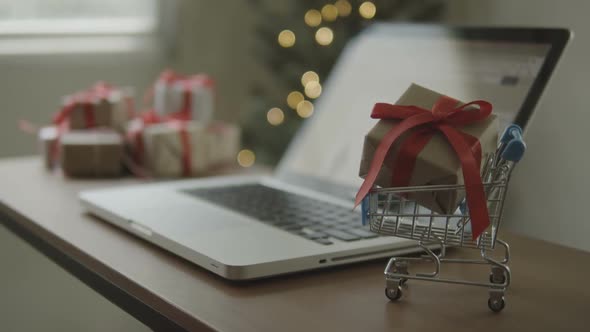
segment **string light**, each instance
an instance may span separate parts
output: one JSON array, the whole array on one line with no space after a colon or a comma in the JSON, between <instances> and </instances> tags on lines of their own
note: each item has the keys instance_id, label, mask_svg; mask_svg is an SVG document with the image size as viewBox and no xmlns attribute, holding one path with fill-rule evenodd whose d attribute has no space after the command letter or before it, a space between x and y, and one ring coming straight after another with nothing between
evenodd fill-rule
<instances>
[{"instance_id":1,"label":"string light","mask_svg":"<svg viewBox=\"0 0 590 332\"><path fill-rule=\"evenodd\" d=\"M339 0L335 2L335 5L338 11L338 14L342 17L346 17L350 15L352 10L352 7L350 3L346 0Z\"/></svg>"},{"instance_id":2,"label":"string light","mask_svg":"<svg viewBox=\"0 0 590 332\"><path fill-rule=\"evenodd\" d=\"M375 16L376 12L376 7L374 3L370 1L367 1L362 3L359 7L359 13L363 18L367 19L371 19Z\"/></svg>"},{"instance_id":3,"label":"string light","mask_svg":"<svg viewBox=\"0 0 590 332\"><path fill-rule=\"evenodd\" d=\"M311 27L316 27L320 25L322 21L322 17L321 12L315 9L310 9L312 10L308 10L304 16L304 20L307 25Z\"/></svg>"},{"instance_id":4,"label":"string light","mask_svg":"<svg viewBox=\"0 0 590 332\"><path fill-rule=\"evenodd\" d=\"M321 11L321 15L324 20L328 22L332 22L336 20L338 16L338 9L335 5L331 4L327 4L322 7Z\"/></svg>"},{"instance_id":5,"label":"string light","mask_svg":"<svg viewBox=\"0 0 590 332\"><path fill-rule=\"evenodd\" d=\"M317 30L315 36L316 41L319 45L326 46L332 43L334 37L333 32L330 28L326 27L322 27Z\"/></svg>"},{"instance_id":6,"label":"string light","mask_svg":"<svg viewBox=\"0 0 590 332\"><path fill-rule=\"evenodd\" d=\"M293 91L289 93L287 97L287 102L288 106L294 110L296 110L299 103L304 100L304 97L302 93L298 91Z\"/></svg>"},{"instance_id":7,"label":"string light","mask_svg":"<svg viewBox=\"0 0 590 332\"><path fill-rule=\"evenodd\" d=\"M281 125L284 121L284 112L279 108L274 107L276 108L271 108L267 113L267 120L271 125L276 126Z\"/></svg>"},{"instance_id":8,"label":"string light","mask_svg":"<svg viewBox=\"0 0 590 332\"><path fill-rule=\"evenodd\" d=\"M313 114L314 110L314 106L310 101L304 100L297 105L297 114L302 118L307 118L311 116Z\"/></svg>"},{"instance_id":9,"label":"string light","mask_svg":"<svg viewBox=\"0 0 590 332\"><path fill-rule=\"evenodd\" d=\"M294 33L290 30L284 30L279 33L278 38L278 42L282 47L287 48L291 47L295 44L296 38Z\"/></svg>"},{"instance_id":10,"label":"string light","mask_svg":"<svg viewBox=\"0 0 590 332\"><path fill-rule=\"evenodd\" d=\"M312 81L319 82L319 76L316 72L312 71L308 71L304 73L301 78L301 83L303 87L306 87L307 84Z\"/></svg>"},{"instance_id":11,"label":"string light","mask_svg":"<svg viewBox=\"0 0 590 332\"><path fill-rule=\"evenodd\" d=\"M248 149L244 149L238 152L237 159L238 164L242 167L250 167L254 164L255 160L255 155L253 151Z\"/></svg>"},{"instance_id":12,"label":"string light","mask_svg":"<svg viewBox=\"0 0 590 332\"><path fill-rule=\"evenodd\" d=\"M310 98L314 99L319 97L322 91L322 88L320 84L316 81L311 81L305 85L305 94Z\"/></svg>"}]
</instances>

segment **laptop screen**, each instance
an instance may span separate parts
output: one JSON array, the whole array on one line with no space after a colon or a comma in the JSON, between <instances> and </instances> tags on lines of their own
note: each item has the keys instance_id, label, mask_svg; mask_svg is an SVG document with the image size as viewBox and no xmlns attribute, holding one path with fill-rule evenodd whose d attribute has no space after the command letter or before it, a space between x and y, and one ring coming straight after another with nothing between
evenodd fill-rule
<instances>
[{"instance_id":1,"label":"laptop screen","mask_svg":"<svg viewBox=\"0 0 590 332\"><path fill-rule=\"evenodd\" d=\"M305 175L352 187L358 187L362 181L358 176L358 172L364 136L378 120L370 119L371 109L376 102L394 103L412 82L466 102L477 99L487 100L492 103L502 128L515 120L552 46L549 42L545 43L521 41L514 42L457 38L451 34L409 34L391 33L391 29L372 29L359 37L348 45L324 86L324 93L316 105L316 111L284 158L278 173L285 173Z\"/></svg>"}]
</instances>

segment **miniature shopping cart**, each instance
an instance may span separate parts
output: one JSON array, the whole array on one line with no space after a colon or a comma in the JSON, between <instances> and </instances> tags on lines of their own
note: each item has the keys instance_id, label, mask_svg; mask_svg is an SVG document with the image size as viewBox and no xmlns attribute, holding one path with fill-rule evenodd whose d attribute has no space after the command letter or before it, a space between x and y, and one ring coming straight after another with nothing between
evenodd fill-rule
<instances>
[{"instance_id":1,"label":"miniature shopping cart","mask_svg":"<svg viewBox=\"0 0 590 332\"><path fill-rule=\"evenodd\" d=\"M489 289L488 307L495 312L501 311L505 305L504 294L510 284L511 276L509 267L510 251L508 244L497 237L502 219L503 207L512 170L524 153L526 147L523 140L521 128L512 124L505 131L501 138L497 151L493 154L485 157L482 172L482 178L486 195L490 220L490 226L477 238L473 241L468 209L464 201L454 214L439 214L419 205L409 197L418 193L427 193L434 195L444 192L455 191L464 195L464 185L436 185L390 188L373 188L363 202L362 211L363 223L369 222L371 231L380 234L415 240L427 254L419 257L394 257L390 259L384 271L386 283L385 294L392 301L398 300L402 295L402 290L408 280L416 280L440 282L484 287ZM441 267L446 264L481 264L490 266L489 281L475 281L441 277ZM454 259L445 257L447 247L465 247L480 250L481 259ZM413 261L430 261L434 266L434 272L410 274L409 265ZM501 247L501 254L491 255ZM437 255L433 248L441 248Z\"/></svg>"}]
</instances>

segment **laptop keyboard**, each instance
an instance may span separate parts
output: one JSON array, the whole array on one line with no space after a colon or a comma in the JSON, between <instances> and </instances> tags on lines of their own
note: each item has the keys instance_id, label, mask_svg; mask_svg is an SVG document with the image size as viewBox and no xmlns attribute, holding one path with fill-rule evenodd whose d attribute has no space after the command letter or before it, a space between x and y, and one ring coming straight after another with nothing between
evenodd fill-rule
<instances>
[{"instance_id":1,"label":"laptop keyboard","mask_svg":"<svg viewBox=\"0 0 590 332\"><path fill-rule=\"evenodd\" d=\"M359 212L354 212L349 209L323 201L318 201L308 197L257 184L250 184L228 187L202 188L183 191L198 198L246 215L283 230L324 245L332 245L335 239L342 241L355 241L377 237L376 233L369 232L368 227L361 224L361 217Z\"/></svg>"}]
</instances>

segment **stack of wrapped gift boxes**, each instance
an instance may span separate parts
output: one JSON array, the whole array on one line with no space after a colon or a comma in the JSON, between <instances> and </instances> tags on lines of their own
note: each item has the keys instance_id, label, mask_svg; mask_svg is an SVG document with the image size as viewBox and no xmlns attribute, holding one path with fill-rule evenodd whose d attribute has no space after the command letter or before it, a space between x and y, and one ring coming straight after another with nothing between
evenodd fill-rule
<instances>
[{"instance_id":1,"label":"stack of wrapped gift boxes","mask_svg":"<svg viewBox=\"0 0 590 332\"><path fill-rule=\"evenodd\" d=\"M207 75L182 76L170 71L164 71L156 81L150 94L154 105L144 112L135 112L132 89L115 87L101 82L86 90L64 97L61 110L54 116L53 125L42 128L39 132L39 136L46 166L51 169L59 165L66 175L74 177L112 177L122 175L126 169L139 176L171 177L190 176L199 176L220 167L232 165L240 146L240 129L235 125L214 120L215 89L213 80Z\"/></svg>"}]
</instances>

